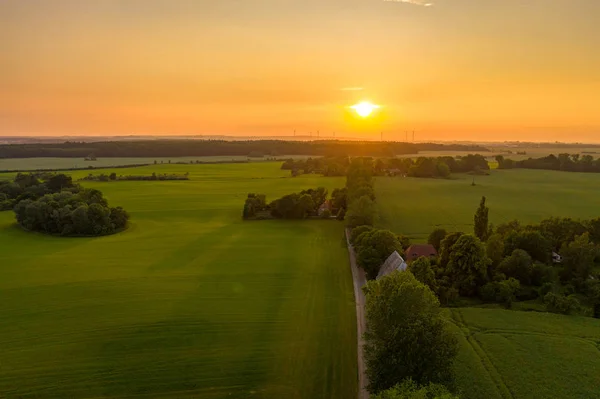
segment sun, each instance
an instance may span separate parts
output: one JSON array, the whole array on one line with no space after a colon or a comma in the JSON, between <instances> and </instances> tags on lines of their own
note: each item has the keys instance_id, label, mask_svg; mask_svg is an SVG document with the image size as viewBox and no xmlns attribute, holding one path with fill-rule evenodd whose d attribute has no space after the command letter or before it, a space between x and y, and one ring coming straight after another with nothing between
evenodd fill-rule
<instances>
[{"instance_id":1,"label":"sun","mask_svg":"<svg viewBox=\"0 0 600 399\"><path fill-rule=\"evenodd\" d=\"M360 116L364 118L368 117L372 114L374 110L375 110L381 107L373 104L369 102L361 102L357 104L350 107L351 108Z\"/></svg>"}]
</instances>

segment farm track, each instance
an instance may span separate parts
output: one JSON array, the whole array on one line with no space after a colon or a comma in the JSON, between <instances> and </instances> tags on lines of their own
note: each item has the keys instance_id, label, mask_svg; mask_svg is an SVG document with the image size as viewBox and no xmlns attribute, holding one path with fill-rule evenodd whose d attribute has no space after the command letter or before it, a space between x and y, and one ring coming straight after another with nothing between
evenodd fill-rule
<instances>
[{"instance_id":1,"label":"farm track","mask_svg":"<svg viewBox=\"0 0 600 399\"><path fill-rule=\"evenodd\" d=\"M357 333L358 379L359 386L358 399L369 399L369 394L367 390L368 380L366 373L366 367L364 363L364 352L363 354L364 341L363 336L366 330L366 323L364 307L365 307L365 297L362 288L366 283L366 278L363 270L359 269L356 263L356 259L354 250L349 240L351 230L347 228L345 231L352 274L353 278L354 292L356 304Z\"/></svg>"}]
</instances>

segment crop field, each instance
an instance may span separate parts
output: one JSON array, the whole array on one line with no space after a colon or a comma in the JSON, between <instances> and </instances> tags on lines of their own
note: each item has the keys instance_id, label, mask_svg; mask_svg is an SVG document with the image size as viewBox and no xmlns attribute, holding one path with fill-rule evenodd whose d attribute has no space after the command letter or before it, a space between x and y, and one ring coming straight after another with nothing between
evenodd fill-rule
<instances>
[{"instance_id":1,"label":"crop field","mask_svg":"<svg viewBox=\"0 0 600 399\"><path fill-rule=\"evenodd\" d=\"M197 161L204 162L222 162L237 161L266 162L268 157L262 158L249 158L246 156L203 156L201 157L128 157L106 158L99 158L95 161L86 161L82 158L53 158L49 157L29 158L16 158L4 159L0 158L0 170L18 170L22 171L26 170L49 169L55 170L77 168L86 168L90 167L99 168L144 164L154 164L155 160L158 164L164 164L180 162L188 163ZM291 156L284 155L276 157L279 159L286 158L302 159L309 156L299 155Z\"/></svg>"},{"instance_id":2,"label":"crop field","mask_svg":"<svg viewBox=\"0 0 600 399\"><path fill-rule=\"evenodd\" d=\"M471 186L473 177L466 175L456 175L454 179L447 180L392 177L378 177L375 184L380 219L378 225L406 235L418 242L426 241L430 232L438 226L451 231L472 231L473 217L482 195L486 196L489 212L490 222L496 224L516 219L524 223L538 222L546 217L557 216L580 218L591 218L600 217L600 197L597 190L600 185L600 174L592 174L531 170L493 170L489 176L475 176L475 186Z\"/></svg>"},{"instance_id":3,"label":"crop field","mask_svg":"<svg viewBox=\"0 0 600 399\"><path fill-rule=\"evenodd\" d=\"M331 189L344 186L344 178L323 178L309 175L292 178L275 163L206 165L162 165L114 170L117 174L190 173L191 181L85 182L85 186L102 189L112 206L122 206L132 214L131 227L121 234L97 238L60 238L25 232L15 226L13 213L0 211L0 398L87 398L96 397L129 398L356 398L357 383L355 306L347 252L343 242L343 225L336 221L241 221L242 204L248 192L264 193L271 199L292 192L321 185ZM88 171L74 172L74 177L82 177Z\"/></svg>"},{"instance_id":4,"label":"crop field","mask_svg":"<svg viewBox=\"0 0 600 399\"><path fill-rule=\"evenodd\" d=\"M453 322L453 328L459 336L460 350L455 366L457 375L457 384L463 399L570 399L597 398L600 385L600 320L595 319L546 313L524 312L495 309L459 308L447 310Z\"/></svg>"}]
</instances>

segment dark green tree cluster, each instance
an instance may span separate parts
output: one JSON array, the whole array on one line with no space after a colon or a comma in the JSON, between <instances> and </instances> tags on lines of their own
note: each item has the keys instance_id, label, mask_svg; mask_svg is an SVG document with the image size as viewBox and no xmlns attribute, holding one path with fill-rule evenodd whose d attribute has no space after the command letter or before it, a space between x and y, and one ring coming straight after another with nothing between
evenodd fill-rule
<instances>
[{"instance_id":1,"label":"dark green tree cluster","mask_svg":"<svg viewBox=\"0 0 600 399\"><path fill-rule=\"evenodd\" d=\"M375 202L375 195L373 183L373 160L370 158L353 158L347 172L346 186L347 192L346 196L348 206L345 219L348 226L353 227L364 225L373 226L377 217L377 212Z\"/></svg>"},{"instance_id":2,"label":"dark green tree cluster","mask_svg":"<svg viewBox=\"0 0 600 399\"><path fill-rule=\"evenodd\" d=\"M100 191L92 189L83 189L76 193L65 191L52 194L47 194L36 200L27 199L19 202L14 209L18 223L25 229L54 235L69 236L95 236L111 234L122 230L126 227L129 217L126 211L119 207L114 208L110 207Z\"/></svg>"},{"instance_id":3,"label":"dark green tree cluster","mask_svg":"<svg viewBox=\"0 0 600 399\"><path fill-rule=\"evenodd\" d=\"M189 174L161 174L153 173L150 175L118 175L114 172L108 174L103 173L98 175L89 174L79 180L88 181L97 181L101 182L120 181L174 181L189 180Z\"/></svg>"},{"instance_id":4,"label":"dark green tree cluster","mask_svg":"<svg viewBox=\"0 0 600 399\"><path fill-rule=\"evenodd\" d=\"M282 165L281 169L291 171L293 176L296 176L302 174L320 174L326 176L342 176L346 175L350 160L346 155L341 157L325 157L301 159L287 159Z\"/></svg>"},{"instance_id":5,"label":"dark green tree cluster","mask_svg":"<svg viewBox=\"0 0 600 399\"><path fill-rule=\"evenodd\" d=\"M328 204L327 211L322 213L331 215L331 201L327 201L328 191L322 187L314 189L303 190L298 193L294 193L286 195L267 204L266 195L258 194L248 194L243 209L243 219L267 218L290 219L302 219L310 217L323 216L323 214L319 215L319 208L324 204Z\"/></svg>"},{"instance_id":6,"label":"dark green tree cluster","mask_svg":"<svg viewBox=\"0 0 600 399\"><path fill-rule=\"evenodd\" d=\"M433 392L443 393L441 389L428 384L453 384L453 363L458 350L457 340L448 329L447 323L441 313L438 299L428 287L416 280L412 274L407 272L395 272L378 280L369 281L365 287L367 329L364 350L369 382L368 390L379 398L414 397L432 397ZM422 390L419 386L426 387L423 392L431 396L414 396L415 391ZM401 393L412 396L393 396ZM410 386L405 386L407 380L411 380Z\"/></svg>"},{"instance_id":7,"label":"dark green tree cluster","mask_svg":"<svg viewBox=\"0 0 600 399\"><path fill-rule=\"evenodd\" d=\"M268 211L268 207L266 201L266 196L263 194L259 194L249 193L246 198L243 210L243 219L248 219L255 218L258 213Z\"/></svg>"},{"instance_id":8,"label":"dark green tree cluster","mask_svg":"<svg viewBox=\"0 0 600 399\"><path fill-rule=\"evenodd\" d=\"M360 226L352 229L351 241L357 256L357 262L360 267L364 269L368 279L376 279L382 265L389 256L396 250L399 254L403 253L403 248L402 243L397 235L388 230L375 229L370 226Z\"/></svg>"},{"instance_id":9,"label":"dark green tree cluster","mask_svg":"<svg viewBox=\"0 0 600 399\"><path fill-rule=\"evenodd\" d=\"M511 169L516 168L531 169L554 170L572 172L600 173L600 159L595 159L590 155L585 155L562 153L557 156L552 154L545 157L535 158L531 158L524 160L517 161L508 159L501 155L495 156L500 169Z\"/></svg>"},{"instance_id":10,"label":"dark green tree cluster","mask_svg":"<svg viewBox=\"0 0 600 399\"><path fill-rule=\"evenodd\" d=\"M81 158L87 157L92 152L98 157L173 157L196 156L246 156L250 154L277 155L348 156L392 156L404 154L416 154L420 151L466 151L485 152L489 150L477 145L418 143L325 140L311 141L255 140L240 141L220 140L137 140L131 141L80 142L70 141L62 143L37 143L0 145L0 158L62 157Z\"/></svg>"},{"instance_id":11,"label":"dark green tree cluster","mask_svg":"<svg viewBox=\"0 0 600 399\"><path fill-rule=\"evenodd\" d=\"M47 194L57 193L63 190L68 190L72 192L76 192L80 190L80 186L73 184L71 177L64 174L42 173L18 173L12 182L0 182L0 211L13 209L16 204L25 199L36 200Z\"/></svg>"}]
</instances>

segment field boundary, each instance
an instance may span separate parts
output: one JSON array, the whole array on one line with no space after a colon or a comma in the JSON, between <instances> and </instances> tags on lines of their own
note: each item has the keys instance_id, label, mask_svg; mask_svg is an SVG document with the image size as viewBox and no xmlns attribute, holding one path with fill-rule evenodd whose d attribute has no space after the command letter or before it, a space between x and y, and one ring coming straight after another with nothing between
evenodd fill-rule
<instances>
[{"instance_id":1,"label":"field boundary","mask_svg":"<svg viewBox=\"0 0 600 399\"><path fill-rule=\"evenodd\" d=\"M357 347L358 383L359 387L358 394L359 399L369 399L369 392L367 391L368 379L364 362L364 355L363 350L364 344L364 340L363 336L366 330L366 324L364 307L365 305L365 297L362 288L366 283L366 279L364 271L358 268L356 261L355 252L349 240L350 234L350 229L346 227L345 233L349 256L350 264L353 280L354 294L356 305L357 333Z\"/></svg>"}]
</instances>

